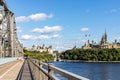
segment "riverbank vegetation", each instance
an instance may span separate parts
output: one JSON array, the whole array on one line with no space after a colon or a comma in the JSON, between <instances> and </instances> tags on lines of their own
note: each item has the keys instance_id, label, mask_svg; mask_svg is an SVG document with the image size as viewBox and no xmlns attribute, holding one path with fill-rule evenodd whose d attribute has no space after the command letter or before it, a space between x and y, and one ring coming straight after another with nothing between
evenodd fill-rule
<instances>
[{"instance_id":1,"label":"riverbank vegetation","mask_svg":"<svg viewBox=\"0 0 120 80\"><path fill-rule=\"evenodd\" d=\"M29 57L31 57L37 59L41 61L46 62L54 61L54 56L50 54L49 54L46 52L33 51L24 50L24 56Z\"/></svg>"},{"instance_id":2,"label":"riverbank vegetation","mask_svg":"<svg viewBox=\"0 0 120 80\"><path fill-rule=\"evenodd\" d=\"M61 53L60 58L64 60L73 60L88 61L120 61L120 49L73 49L71 50L67 50Z\"/></svg>"}]
</instances>

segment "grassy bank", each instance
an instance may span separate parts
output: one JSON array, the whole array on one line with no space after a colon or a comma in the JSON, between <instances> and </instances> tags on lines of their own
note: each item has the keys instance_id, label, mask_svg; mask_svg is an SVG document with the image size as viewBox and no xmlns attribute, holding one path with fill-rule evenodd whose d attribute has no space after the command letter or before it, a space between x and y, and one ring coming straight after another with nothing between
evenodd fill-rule
<instances>
[{"instance_id":1,"label":"grassy bank","mask_svg":"<svg viewBox=\"0 0 120 80\"><path fill-rule=\"evenodd\" d=\"M33 51L24 50L24 56L28 57L32 57L39 60L43 62L49 62L54 61L54 56L50 54L49 54L46 52Z\"/></svg>"}]
</instances>

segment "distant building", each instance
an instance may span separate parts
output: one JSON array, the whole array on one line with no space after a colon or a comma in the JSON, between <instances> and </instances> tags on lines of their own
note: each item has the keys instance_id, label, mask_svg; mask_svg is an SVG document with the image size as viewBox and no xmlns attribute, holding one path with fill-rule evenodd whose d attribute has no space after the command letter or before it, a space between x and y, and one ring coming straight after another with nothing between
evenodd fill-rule
<instances>
[{"instance_id":1,"label":"distant building","mask_svg":"<svg viewBox=\"0 0 120 80\"><path fill-rule=\"evenodd\" d=\"M97 45L95 41L94 43L93 39L91 44L89 40L85 43L86 44L81 47L84 49L96 49L94 48L104 49L109 48L107 49L116 48L120 48L120 43L118 42L116 41L118 40L113 41L115 42L111 44L107 42L107 36L106 32L105 32L101 39L100 43L98 44Z\"/></svg>"},{"instance_id":2,"label":"distant building","mask_svg":"<svg viewBox=\"0 0 120 80\"><path fill-rule=\"evenodd\" d=\"M53 54L53 51L52 46L47 47L43 44L42 46L37 45L33 45L31 50L34 51L47 52L49 53L47 54Z\"/></svg>"},{"instance_id":3,"label":"distant building","mask_svg":"<svg viewBox=\"0 0 120 80\"><path fill-rule=\"evenodd\" d=\"M30 51L30 48L24 47L22 48L25 50Z\"/></svg>"}]
</instances>

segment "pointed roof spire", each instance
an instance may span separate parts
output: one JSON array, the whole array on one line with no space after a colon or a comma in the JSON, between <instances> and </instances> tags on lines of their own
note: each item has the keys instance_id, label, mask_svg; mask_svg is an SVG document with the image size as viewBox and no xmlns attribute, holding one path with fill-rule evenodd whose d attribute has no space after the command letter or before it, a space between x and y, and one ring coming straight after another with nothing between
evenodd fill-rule
<instances>
[{"instance_id":1,"label":"pointed roof spire","mask_svg":"<svg viewBox=\"0 0 120 80\"><path fill-rule=\"evenodd\" d=\"M106 31L106 27L105 30L105 35L107 35Z\"/></svg>"},{"instance_id":2,"label":"pointed roof spire","mask_svg":"<svg viewBox=\"0 0 120 80\"><path fill-rule=\"evenodd\" d=\"M105 42L107 42L107 37L106 28L105 31L105 35L104 33Z\"/></svg>"},{"instance_id":3,"label":"pointed roof spire","mask_svg":"<svg viewBox=\"0 0 120 80\"><path fill-rule=\"evenodd\" d=\"M105 35L107 38L107 33L105 28Z\"/></svg>"}]
</instances>

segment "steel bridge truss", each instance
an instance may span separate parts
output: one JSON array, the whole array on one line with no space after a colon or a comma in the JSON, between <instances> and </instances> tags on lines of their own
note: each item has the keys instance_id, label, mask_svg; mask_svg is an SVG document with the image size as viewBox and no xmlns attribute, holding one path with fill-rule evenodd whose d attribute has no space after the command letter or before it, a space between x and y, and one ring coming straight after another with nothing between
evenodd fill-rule
<instances>
[{"instance_id":1,"label":"steel bridge truss","mask_svg":"<svg viewBox=\"0 0 120 80\"><path fill-rule=\"evenodd\" d=\"M21 43L20 45L20 43L17 36L17 31L15 19L14 14L13 12L9 10L4 0L0 0L0 57L15 57L22 56L23 54L23 48Z\"/></svg>"}]
</instances>

